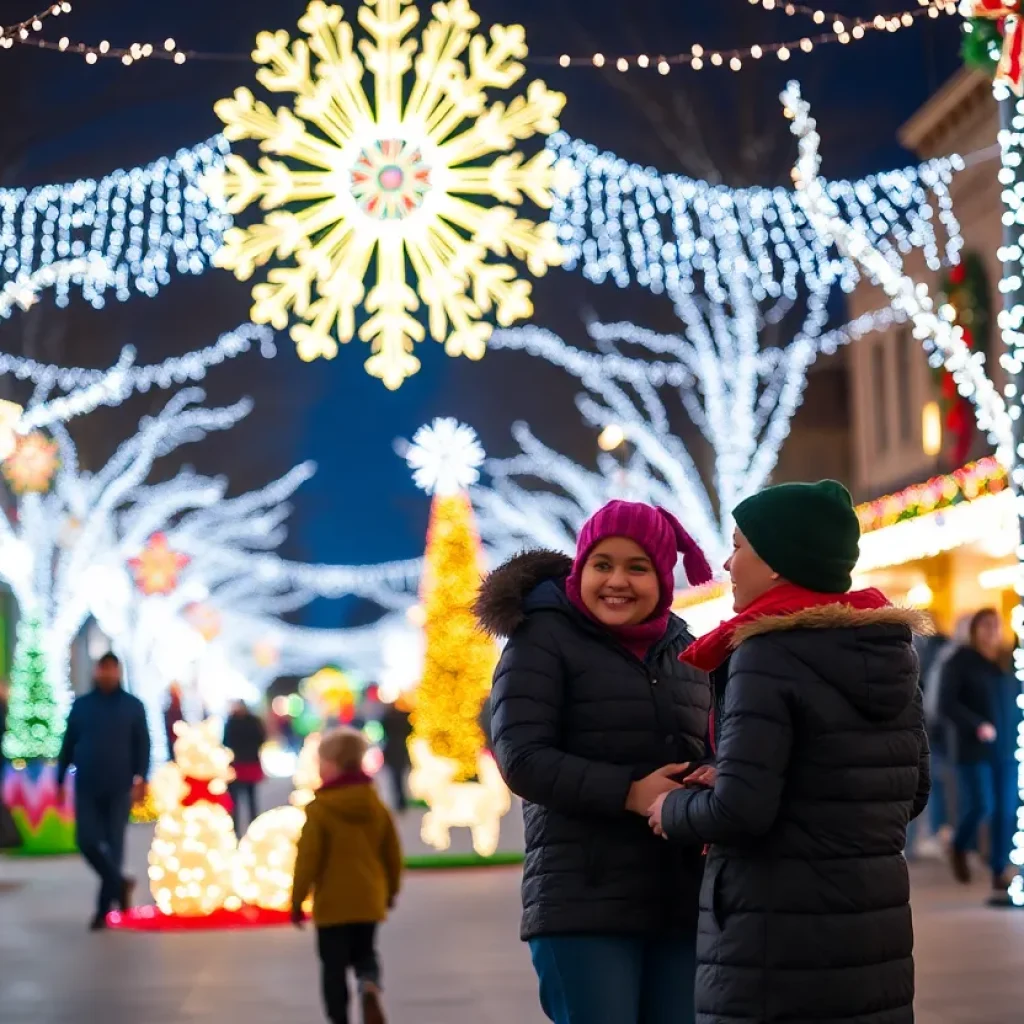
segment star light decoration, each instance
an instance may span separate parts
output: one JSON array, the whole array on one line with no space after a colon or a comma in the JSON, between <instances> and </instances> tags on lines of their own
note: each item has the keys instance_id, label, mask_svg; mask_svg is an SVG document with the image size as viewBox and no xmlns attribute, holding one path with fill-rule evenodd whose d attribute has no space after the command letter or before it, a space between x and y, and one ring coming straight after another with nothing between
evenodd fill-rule
<instances>
[{"instance_id":1,"label":"star light decoration","mask_svg":"<svg viewBox=\"0 0 1024 1024\"><path fill-rule=\"evenodd\" d=\"M41 494L47 491L60 464L58 443L38 431L16 437L13 450L3 462L3 472L12 490L17 494Z\"/></svg>"},{"instance_id":2,"label":"star light decoration","mask_svg":"<svg viewBox=\"0 0 1024 1024\"><path fill-rule=\"evenodd\" d=\"M291 311L297 320L290 332L302 359L330 358L357 333L357 309L367 312L357 337L372 346L366 370L393 390L420 368L413 347L426 336L417 310L425 303L429 331L449 355L481 359L493 329L488 317L505 327L532 314L531 283L519 277L508 256L524 263L536 277L564 261L553 224L522 219L515 210L526 198L544 210L573 175L546 149L528 159L513 149L516 142L555 132L565 97L535 79L513 100L488 102L487 89L510 90L523 75L527 47L522 26L492 26L488 37L474 33L480 22L466 0L435 3L419 41L411 35L420 18L413 0L364 0L356 17L366 36L357 42L341 7L313 0L297 26L309 38L292 40L285 31L259 33L253 60L264 66L255 77L270 92L294 94L290 105L273 110L244 87L214 106L230 142L255 138L263 151L286 159L261 158L256 170L237 154L228 155L224 172L211 174L209 188L224 195L228 212L238 214L257 201L267 216L248 227L228 229L214 262L246 281L273 257L292 264L274 267L253 289L253 320L286 329Z\"/></svg>"},{"instance_id":3,"label":"star light decoration","mask_svg":"<svg viewBox=\"0 0 1024 1024\"><path fill-rule=\"evenodd\" d=\"M479 469L486 456L474 430L452 418L437 418L431 424L420 427L404 454L417 486L431 495L450 497L467 489L479 480Z\"/></svg>"},{"instance_id":4,"label":"star light decoration","mask_svg":"<svg viewBox=\"0 0 1024 1024\"><path fill-rule=\"evenodd\" d=\"M172 549L165 534L161 532L152 535L138 556L128 560L128 565L131 570L137 587L147 596L168 595L176 589L180 573L190 562L189 556Z\"/></svg>"}]
</instances>

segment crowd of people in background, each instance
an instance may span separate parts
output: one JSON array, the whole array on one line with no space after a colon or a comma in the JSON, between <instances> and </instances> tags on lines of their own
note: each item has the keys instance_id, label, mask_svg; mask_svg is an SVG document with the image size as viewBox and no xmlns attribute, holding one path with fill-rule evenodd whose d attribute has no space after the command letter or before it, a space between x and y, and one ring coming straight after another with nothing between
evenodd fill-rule
<instances>
[{"instance_id":1,"label":"crowd of people in background","mask_svg":"<svg viewBox=\"0 0 1024 1024\"><path fill-rule=\"evenodd\" d=\"M1018 703L1021 691L1012 663L1012 651L998 610L985 608L962 618L950 639L940 636L919 643L924 704L932 750L933 788L928 817L931 836L908 835L908 856L945 853L957 881L966 884L972 880L970 854L985 849L995 902L1002 902L1013 872L1010 860L1016 826L1019 789L1016 753L1023 714Z\"/></svg>"}]
</instances>

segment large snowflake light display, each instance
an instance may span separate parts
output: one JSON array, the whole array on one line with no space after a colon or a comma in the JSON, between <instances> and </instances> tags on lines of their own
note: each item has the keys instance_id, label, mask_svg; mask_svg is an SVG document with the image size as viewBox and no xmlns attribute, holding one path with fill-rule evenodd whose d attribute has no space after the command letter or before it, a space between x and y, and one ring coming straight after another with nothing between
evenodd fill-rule
<instances>
[{"instance_id":1,"label":"large snowflake light display","mask_svg":"<svg viewBox=\"0 0 1024 1024\"><path fill-rule=\"evenodd\" d=\"M536 80L511 102L487 102L487 89L509 89L522 77L527 49L522 26L493 26L489 38L473 34L480 21L466 0L435 3L419 43L410 36L420 17L412 0L364 0L357 17L367 36L358 43L341 7L313 0L297 27L309 37L292 41L284 31L260 33L252 59L263 67L255 76L268 91L294 94L292 105L273 110L243 87L215 105L229 140L257 139L262 150L286 159L261 158L257 171L238 155L229 155L219 181L233 215L256 203L269 212L261 222L228 230L214 261L244 281L274 256L293 265L276 267L253 290L253 319L284 330L291 310L299 321L290 330L302 359L331 358L356 334L356 310L363 306L368 314L357 335L373 349L366 370L393 390L420 368L413 344L426 336L417 314L421 298L427 307L429 332L452 355L480 359L493 329L486 316L505 326L531 315L530 286L505 259L511 254L536 277L564 260L553 225L520 218L515 209L526 197L542 209L551 208L556 180L555 154L546 149L528 160L512 149L517 141L555 132L565 97Z\"/></svg>"}]
</instances>

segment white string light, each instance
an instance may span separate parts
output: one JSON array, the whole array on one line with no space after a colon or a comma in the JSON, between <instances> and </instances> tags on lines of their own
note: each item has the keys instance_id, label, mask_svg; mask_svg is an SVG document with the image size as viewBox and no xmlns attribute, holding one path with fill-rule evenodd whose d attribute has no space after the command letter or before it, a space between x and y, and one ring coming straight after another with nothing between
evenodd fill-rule
<instances>
[{"instance_id":1,"label":"white string light","mask_svg":"<svg viewBox=\"0 0 1024 1024\"><path fill-rule=\"evenodd\" d=\"M599 52L586 55L561 54L557 59L557 64L564 68L576 67L613 68L622 73L653 68L665 76L675 67L683 67L695 71L727 67L736 73L750 63L772 56L785 63L796 53L810 53L819 46L834 43L845 45L868 38L873 34L894 33L914 26L923 17L936 18L957 13L956 0L918 0L918 6L891 14L855 18L797 4L775 3L771 0L750 0L754 5L759 3L767 9L779 8L790 14L808 13L816 25L827 29L782 42L768 42L728 49L714 49L695 42L686 52L668 54L648 53L610 54ZM556 63L555 58L531 57L533 63L546 64Z\"/></svg>"},{"instance_id":2,"label":"white string light","mask_svg":"<svg viewBox=\"0 0 1024 1024\"><path fill-rule=\"evenodd\" d=\"M984 353L972 351L964 341L962 329L954 323L955 311L942 306L936 313L927 285L913 280L902 272L902 263L885 254L859 226L848 222L820 178L819 136L807 102L802 98L798 84L792 81L782 95L787 115L793 119L792 130L799 140L799 156L793 178L805 197L807 213L823 237L831 237L844 255L857 261L914 325L914 335L952 376L961 395L969 399L976 409L979 428L988 435L1004 465L1010 466L1014 447L1011 414L986 372Z\"/></svg>"},{"instance_id":3,"label":"white string light","mask_svg":"<svg viewBox=\"0 0 1024 1024\"><path fill-rule=\"evenodd\" d=\"M112 172L102 178L24 188L0 188L0 271L17 288L55 265L84 259L90 262L71 273L55 272L53 284L57 305L66 306L72 285L80 288L84 297L96 307L103 306L106 292L113 288L118 300L125 301L134 293L151 296L170 281L171 272L196 275L205 271L232 219L204 193L201 182L204 175L221 166L229 147L222 135L144 166Z\"/></svg>"},{"instance_id":4,"label":"white string light","mask_svg":"<svg viewBox=\"0 0 1024 1024\"><path fill-rule=\"evenodd\" d=\"M151 365L135 366L136 351L133 346L125 346L115 366L105 370L86 369L81 367L63 368L0 352L0 376L11 375L18 379L31 381L37 388L36 400L22 417L17 428L20 433L49 426L90 412L101 405L118 405L136 392L147 392L153 387L168 389L176 385L203 380L209 368L246 353L256 344L263 358L271 358L276 353L272 331L264 325L245 324L220 336L216 342L204 348ZM71 393L49 399L48 393L54 386Z\"/></svg>"}]
</instances>

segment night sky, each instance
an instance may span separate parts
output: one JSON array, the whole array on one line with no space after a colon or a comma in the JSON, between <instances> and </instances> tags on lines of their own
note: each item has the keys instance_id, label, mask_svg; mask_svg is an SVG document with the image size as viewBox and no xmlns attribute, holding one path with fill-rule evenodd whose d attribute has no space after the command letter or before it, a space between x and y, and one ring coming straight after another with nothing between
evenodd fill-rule
<instances>
[{"instance_id":1,"label":"night sky","mask_svg":"<svg viewBox=\"0 0 1024 1024\"><path fill-rule=\"evenodd\" d=\"M455 415L476 426L490 454L511 454L510 423L525 418L549 441L584 461L594 455L594 441L578 423L571 380L520 353L494 353L478 365L446 358L440 346L428 341L418 349L424 369L393 394L362 370L366 347L354 341L332 362L301 365L283 334L275 362L248 355L210 374L210 398L226 401L251 393L258 407L246 424L187 453L201 472L227 472L238 488L250 488L306 457L319 463L319 475L299 493L288 554L308 560L355 563L414 556L421 553L428 506L391 446L435 415ZM568 132L638 162L737 185L786 183L793 149L776 97L786 77L800 78L822 128L826 175L851 177L909 162L894 138L897 129L958 66L958 19L944 18L844 47L835 44L781 64L775 59L734 72L676 70L670 75L532 66L528 71L569 96L561 124ZM221 128L212 104L243 84L258 90L248 61L192 62L181 68L153 61L132 67L19 48L0 50L0 95L4 96L0 145L0 186L26 186L91 176L153 160L214 134ZM514 20L525 24L532 53L679 52L696 42L723 47L797 38L812 27L809 21L751 7L746 0L515 0L474 0L483 25ZM205 344L248 317L249 288L221 270L193 279L175 277L156 299L138 298L97 311L78 299L61 311L48 302L0 327L0 348L66 364L108 365L129 341L146 363ZM293 29L305 6L302 0L186 0L144 4L127 0L76 0L74 13L56 20L47 35L121 44L174 37L181 48L247 55L259 29ZM586 313L670 330L675 322L669 301L640 290L591 285L577 275L554 270L535 286L535 322L581 342ZM135 420L161 401L151 394L74 423L85 466L99 466ZM910 8L913 0L830 0L829 9L864 16ZM41 0L0 0L0 23L9 24L34 13ZM308 621L335 626L350 611L325 602L311 610Z\"/></svg>"}]
</instances>

